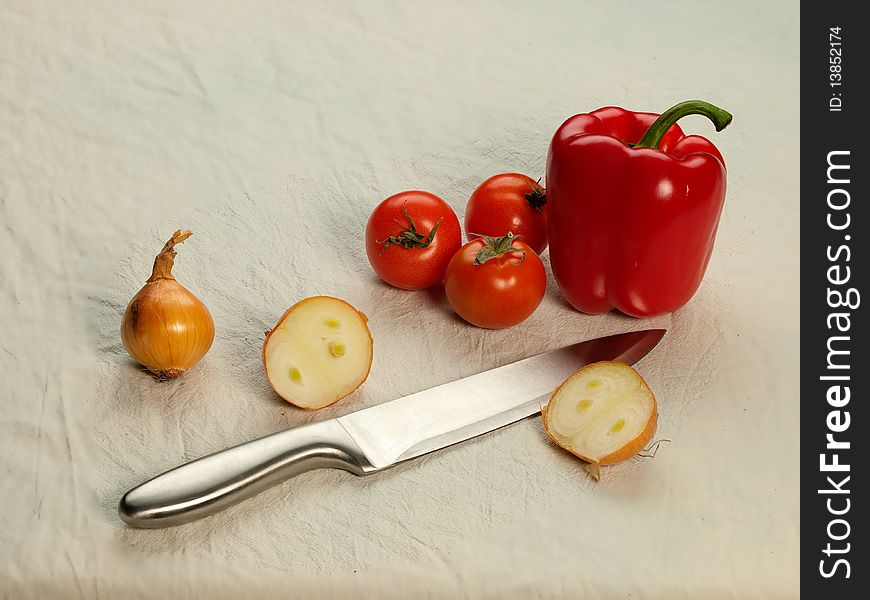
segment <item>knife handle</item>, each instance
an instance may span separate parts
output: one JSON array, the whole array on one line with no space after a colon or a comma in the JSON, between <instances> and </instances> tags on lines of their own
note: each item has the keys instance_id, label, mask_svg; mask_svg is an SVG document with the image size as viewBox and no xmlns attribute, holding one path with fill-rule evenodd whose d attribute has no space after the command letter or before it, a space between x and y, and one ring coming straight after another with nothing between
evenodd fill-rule
<instances>
[{"instance_id":1,"label":"knife handle","mask_svg":"<svg viewBox=\"0 0 870 600\"><path fill-rule=\"evenodd\" d=\"M128 491L120 500L118 510L121 519L130 526L141 528L158 528L183 524L215 513L251 497L274 485L307 471L319 468L339 468L360 476L374 470L363 453L337 421L329 420L293 428L202 457L163 473Z\"/></svg>"}]
</instances>

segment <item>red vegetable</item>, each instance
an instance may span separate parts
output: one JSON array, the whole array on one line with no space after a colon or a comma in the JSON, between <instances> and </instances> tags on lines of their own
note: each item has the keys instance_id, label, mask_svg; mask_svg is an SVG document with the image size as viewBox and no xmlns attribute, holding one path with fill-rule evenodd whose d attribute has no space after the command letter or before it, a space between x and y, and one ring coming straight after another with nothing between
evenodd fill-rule
<instances>
[{"instance_id":1,"label":"red vegetable","mask_svg":"<svg viewBox=\"0 0 870 600\"><path fill-rule=\"evenodd\" d=\"M519 237L539 255L547 248L547 219L545 190L533 178L517 173L505 173L493 176L482 183L472 194L467 204L465 216L465 233L470 239L479 234L496 237L509 230Z\"/></svg>"},{"instance_id":2,"label":"red vegetable","mask_svg":"<svg viewBox=\"0 0 870 600\"><path fill-rule=\"evenodd\" d=\"M473 240L463 246L453 257L448 266L444 281L445 291L449 303L458 315L473 325L491 329L505 328L520 323L533 313L543 298L546 287L546 276L543 264L538 256L531 248L511 233L498 238L486 237Z\"/></svg>"},{"instance_id":3,"label":"red vegetable","mask_svg":"<svg viewBox=\"0 0 870 600\"><path fill-rule=\"evenodd\" d=\"M703 101L688 101L675 106L659 116L609 107L571 117L556 131L549 150L547 176L550 258L555 279L571 305L585 313L602 313L615 308L634 317L646 317L673 311L687 303L698 289L710 258L726 190L726 170L721 154L708 139L695 135L685 136L675 121L688 114L701 114L712 120L718 132L731 122L731 114Z\"/></svg>"},{"instance_id":4,"label":"red vegetable","mask_svg":"<svg viewBox=\"0 0 870 600\"><path fill-rule=\"evenodd\" d=\"M381 279L393 286L409 290L424 289L442 282L448 263L461 245L461 234L459 221L453 210L445 201L431 193L423 191L408 191L396 194L382 201L371 214L366 227L366 250L371 266Z\"/></svg>"}]
</instances>

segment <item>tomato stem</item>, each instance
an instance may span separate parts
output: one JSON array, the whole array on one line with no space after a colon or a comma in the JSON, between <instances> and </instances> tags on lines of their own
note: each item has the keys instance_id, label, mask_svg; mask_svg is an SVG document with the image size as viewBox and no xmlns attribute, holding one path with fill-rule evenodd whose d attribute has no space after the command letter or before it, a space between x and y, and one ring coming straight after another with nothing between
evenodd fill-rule
<instances>
[{"instance_id":1,"label":"tomato stem","mask_svg":"<svg viewBox=\"0 0 870 600\"><path fill-rule=\"evenodd\" d=\"M521 249L513 247L513 241L520 239L524 236L516 235L509 231L506 235L496 238L481 234L470 233L471 236L482 238L485 242L484 246L480 249L475 258L474 265L481 265L494 258L500 257L505 254L517 252L521 254L521 258L518 264L522 264L525 258L525 251Z\"/></svg>"},{"instance_id":2,"label":"tomato stem","mask_svg":"<svg viewBox=\"0 0 870 600\"><path fill-rule=\"evenodd\" d=\"M525 194L525 198L531 207L540 211L542 211L547 200L544 188L540 186L540 177L534 185L530 184L531 191Z\"/></svg>"},{"instance_id":3,"label":"tomato stem","mask_svg":"<svg viewBox=\"0 0 870 600\"><path fill-rule=\"evenodd\" d=\"M401 246L406 249L417 248L425 248L431 244L443 217L439 219L429 232L428 234L424 235L418 232L415 223L403 207L403 213L409 224L409 227L401 232L398 236L391 236L384 240L377 240L376 243L383 244L381 254L391 245L395 244Z\"/></svg>"}]
</instances>

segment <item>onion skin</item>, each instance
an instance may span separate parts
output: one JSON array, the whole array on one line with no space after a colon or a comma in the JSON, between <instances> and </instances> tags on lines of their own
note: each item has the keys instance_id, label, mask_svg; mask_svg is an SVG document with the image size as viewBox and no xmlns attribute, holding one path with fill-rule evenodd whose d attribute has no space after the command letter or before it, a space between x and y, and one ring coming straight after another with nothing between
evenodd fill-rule
<instances>
[{"instance_id":1,"label":"onion skin","mask_svg":"<svg viewBox=\"0 0 870 600\"><path fill-rule=\"evenodd\" d=\"M602 466L616 464L624 461L634 456L648 445L654 436L657 426L658 411L656 406L653 411L652 415L645 429L632 441L618 450L596 461L593 459L578 453L572 449L564 446L551 435L545 424L545 429L549 438L556 444L567 451L588 463L595 464ZM542 417L545 419L545 423L547 418L542 411Z\"/></svg>"},{"instance_id":2,"label":"onion skin","mask_svg":"<svg viewBox=\"0 0 870 600\"><path fill-rule=\"evenodd\" d=\"M201 300L174 279L171 271L176 253L173 248L176 244L184 241L192 233L177 231L156 257L151 277L145 285L131 300L125 309L120 332L123 345L132 358L144 366L160 380L176 379L200 360L211 347L214 337L214 324L211 314Z\"/></svg>"},{"instance_id":3,"label":"onion skin","mask_svg":"<svg viewBox=\"0 0 870 600\"><path fill-rule=\"evenodd\" d=\"M598 363L593 363L584 367L573 374L564 382L557 387L547 405L542 408L542 420L546 434L553 443L587 463L587 470L594 476L596 480L600 479L600 467L625 461L634 456L649 444L653 437L657 428L658 410L656 398L642 377L630 366L610 361L603 361ZM587 369L592 369L599 365L618 364L631 370L634 374L643 390L647 392L652 402L652 411L643 430L634 438L613 452L597 459L582 454L572 447L559 440L552 432L552 426L550 416L551 404L566 384Z\"/></svg>"},{"instance_id":4,"label":"onion skin","mask_svg":"<svg viewBox=\"0 0 870 600\"><path fill-rule=\"evenodd\" d=\"M646 447L651 442L657 427L657 423L658 413L656 404L645 429L631 442L621 449L602 458L598 462L599 465L610 465L625 461L634 456Z\"/></svg>"}]
</instances>

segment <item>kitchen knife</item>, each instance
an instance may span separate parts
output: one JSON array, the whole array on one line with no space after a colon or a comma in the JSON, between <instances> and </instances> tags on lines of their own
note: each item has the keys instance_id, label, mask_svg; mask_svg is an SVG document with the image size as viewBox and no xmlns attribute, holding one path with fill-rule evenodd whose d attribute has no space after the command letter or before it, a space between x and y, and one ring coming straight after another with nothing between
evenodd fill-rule
<instances>
[{"instance_id":1,"label":"kitchen knife","mask_svg":"<svg viewBox=\"0 0 870 600\"><path fill-rule=\"evenodd\" d=\"M303 472L324 467L343 469L357 475L365 475L494 430L538 413L555 388L578 369L592 362L611 360L634 364L650 351L664 335L665 330L653 329L594 339L544 353L340 417L292 428L197 459L161 474L128 491L120 501L118 509L121 519L132 527L157 528L182 524L213 514Z\"/></svg>"}]
</instances>

